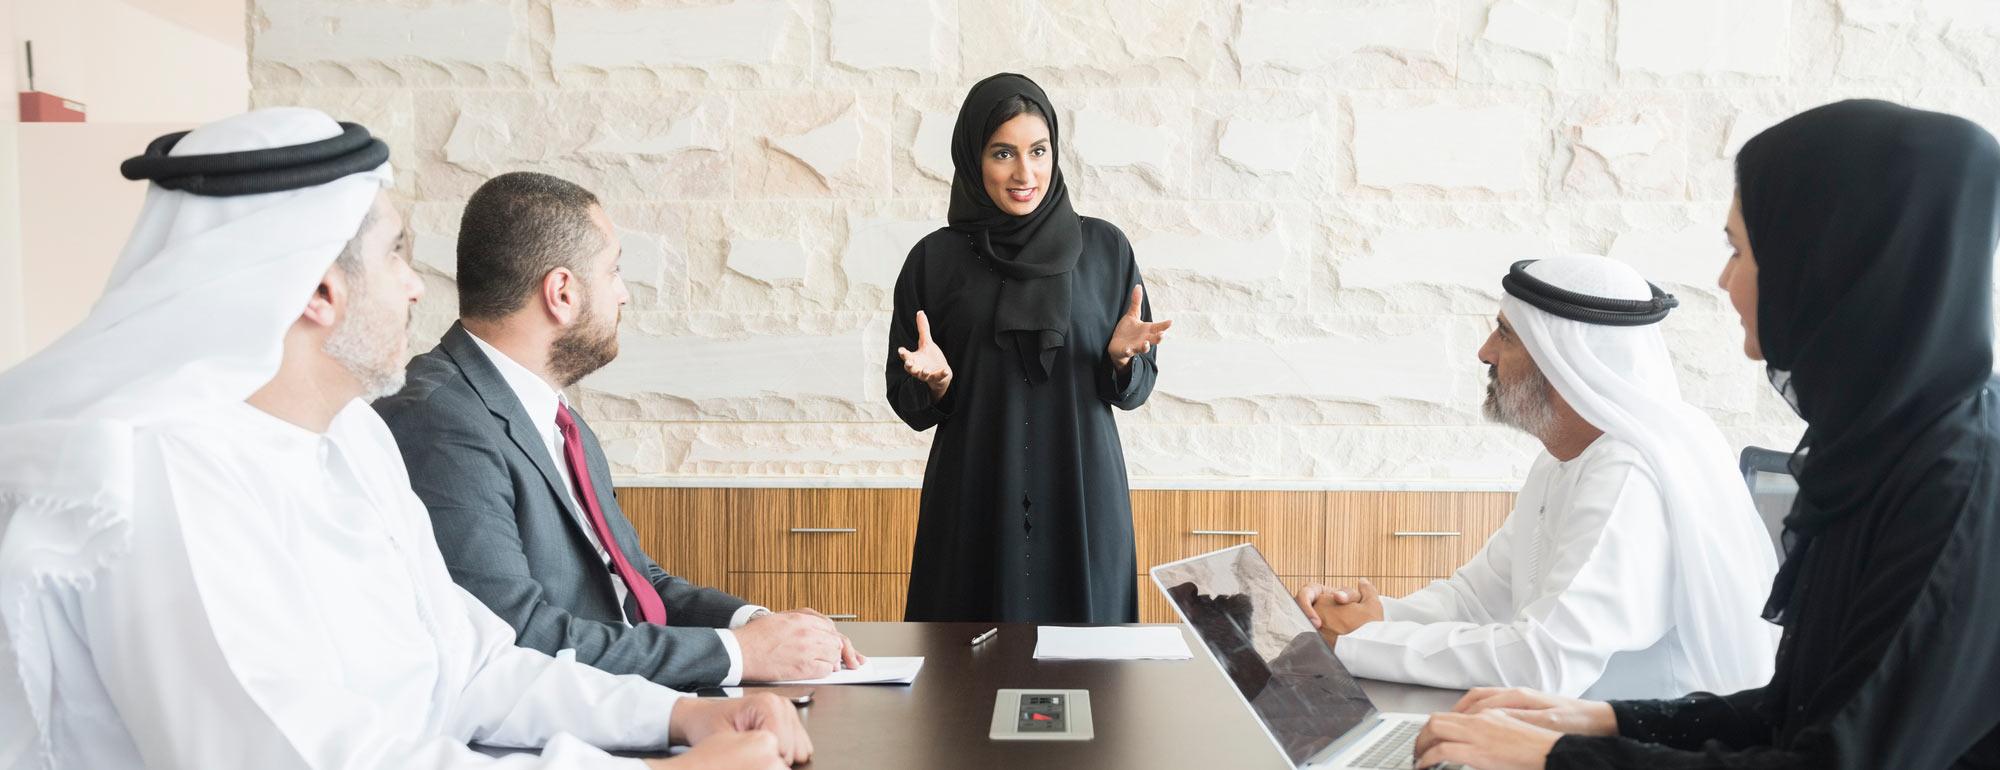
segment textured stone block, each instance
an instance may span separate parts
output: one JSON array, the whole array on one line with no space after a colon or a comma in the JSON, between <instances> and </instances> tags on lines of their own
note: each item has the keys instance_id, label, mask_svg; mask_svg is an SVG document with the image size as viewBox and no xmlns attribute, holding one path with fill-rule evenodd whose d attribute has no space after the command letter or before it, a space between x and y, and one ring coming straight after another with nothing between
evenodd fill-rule
<instances>
[{"instance_id":1,"label":"textured stone block","mask_svg":"<svg viewBox=\"0 0 2000 770\"><path fill-rule=\"evenodd\" d=\"M1614 94L1591 94L1572 97L1561 108L1565 116L1559 131L1559 154L1569 155L1561 180L1564 196L1589 200L1623 199L1678 200L1687 196L1686 108L1682 96L1671 92L1621 92Z\"/></svg>"},{"instance_id":2,"label":"textured stone block","mask_svg":"<svg viewBox=\"0 0 2000 770\"><path fill-rule=\"evenodd\" d=\"M1741 75L1775 77L1785 75L1790 27L1791 3L1787 0L1617 0L1616 61L1622 72L1670 76Z\"/></svg>"},{"instance_id":3,"label":"textured stone block","mask_svg":"<svg viewBox=\"0 0 2000 770\"><path fill-rule=\"evenodd\" d=\"M621 328L618 359L577 386L603 400L605 413L627 419L850 419L874 408L877 386L869 386L865 373L872 367L880 378L879 341L867 336L861 319L805 315L777 320L781 329L745 330L729 335L650 333L638 316ZM846 326L826 326L829 320ZM819 321L817 330L806 322Z\"/></svg>"},{"instance_id":4,"label":"textured stone block","mask_svg":"<svg viewBox=\"0 0 2000 770\"><path fill-rule=\"evenodd\" d=\"M1158 199L1186 181L1189 175L1191 111L1187 103L1168 92L1112 92L1090 91L1052 96L1065 117L1062 153L1059 158L1072 186L1072 192L1097 200Z\"/></svg>"},{"instance_id":5,"label":"textured stone block","mask_svg":"<svg viewBox=\"0 0 2000 770\"><path fill-rule=\"evenodd\" d=\"M921 478L933 432L918 433L899 422L892 424L807 423L777 425L749 423L680 424L668 426L669 443L683 448L670 470L674 474L703 476Z\"/></svg>"},{"instance_id":6,"label":"textured stone block","mask_svg":"<svg viewBox=\"0 0 2000 770\"><path fill-rule=\"evenodd\" d=\"M1098 110L1082 110L1074 115L1074 141L1080 160L1086 164L1103 168L1135 168L1157 175L1165 175L1170 164L1169 135L1164 126L1125 119L1121 116Z\"/></svg>"},{"instance_id":7,"label":"textured stone block","mask_svg":"<svg viewBox=\"0 0 2000 770\"><path fill-rule=\"evenodd\" d=\"M332 3L307 0L255 0L254 58L259 63L298 66L325 62L414 61L501 65L510 64L516 50L516 22L508 5L499 3L452 3L413 8L370 3Z\"/></svg>"},{"instance_id":8,"label":"textured stone block","mask_svg":"<svg viewBox=\"0 0 2000 770\"><path fill-rule=\"evenodd\" d=\"M1498 307L1499 283L1513 261L1555 254L1596 251L1563 217L1535 204L1406 204L1368 203L1326 208L1319 217L1327 257L1316 274L1310 305L1314 312L1350 314L1461 314L1490 319Z\"/></svg>"},{"instance_id":9,"label":"textured stone block","mask_svg":"<svg viewBox=\"0 0 2000 770\"><path fill-rule=\"evenodd\" d=\"M1200 100L1194 110L1192 166L1182 196L1198 200L1249 200L1304 201L1337 197L1352 185L1348 169L1351 147L1340 93L1303 87L1216 93Z\"/></svg>"},{"instance_id":10,"label":"textured stone block","mask_svg":"<svg viewBox=\"0 0 2000 770\"><path fill-rule=\"evenodd\" d=\"M1270 80L1306 75L1309 82L1331 86L1343 81L1356 85L1410 85L1448 82L1456 50L1457 17L1449 3L1418 0L1407 2L1368 4L1245 3L1241 6L1239 27L1231 46L1247 79Z\"/></svg>"},{"instance_id":11,"label":"textured stone block","mask_svg":"<svg viewBox=\"0 0 2000 770\"><path fill-rule=\"evenodd\" d=\"M1842 0L1835 7L1823 10L1808 6L1802 9L1809 23L1816 23L1811 34L1827 43L1808 51L1810 68L1804 81L1815 84L1840 83L1874 83L1913 86L1991 86L1993 69L2000 60L2000 6L1981 0Z\"/></svg>"},{"instance_id":12,"label":"textured stone block","mask_svg":"<svg viewBox=\"0 0 2000 770\"><path fill-rule=\"evenodd\" d=\"M1439 427L1359 426L1318 426L1291 428L1290 440L1309 460L1306 478L1361 478L1387 481L1442 482L1452 484L1492 483L1507 489L1526 474L1528 467L1543 449L1536 440L1512 429L1494 425Z\"/></svg>"},{"instance_id":13,"label":"textured stone block","mask_svg":"<svg viewBox=\"0 0 2000 770\"><path fill-rule=\"evenodd\" d=\"M840 295L835 249L838 244L825 234L837 229L840 221L837 206L829 202L744 201L726 204L707 204L691 210L687 235L693 308L701 311L727 314L750 313L804 313L835 308Z\"/></svg>"},{"instance_id":14,"label":"textured stone block","mask_svg":"<svg viewBox=\"0 0 2000 770\"><path fill-rule=\"evenodd\" d=\"M807 273L808 257L799 241L751 239L736 239L729 242L728 268L741 275L768 285L804 282Z\"/></svg>"},{"instance_id":15,"label":"textured stone block","mask_svg":"<svg viewBox=\"0 0 2000 770\"><path fill-rule=\"evenodd\" d=\"M1514 261L1552 256L1559 251L1546 235L1532 232L1468 229L1425 229L1415 230L1386 230L1367 240L1367 251L1346 258L1339 264L1338 277L1342 288L1395 292L1421 287L1464 289L1497 298L1500 292L1499 281Z\"/></svg>"},{"instance_id":16,"label":"textured stone block","mask_svg":"<svg viewBox=\"0 0 2000 770\"><path fill-rule=\"evenodd\" d=\"M918 242L945 224L943 217L886 216L881 213L852 212L847 215L847 239L842 249L840 262L850 286L875 288L885 293L892 291L908 254Z\"/></svg>"},{"instance_id":17,"label":"textured stone block","mask_svg":"<svg viewBox=\"0 0 2000 770\"><path fill-rule=\"evenodd\" d=\"M583 6L560 2L553 6L554 37L550 51L555 69L585 68L706 69L736 65L767 65L776 62L793 12L783 0L735 0L714 5L630 8Z\"/></svg>"},{"instance_id":18,"label":"textured stone block","mask_svg":"<svg viewBox=\"0 0 2000 770\"><path fill-rule=\"evenodd\" d=\"M943 20L933 0L832 0L830 26L832 62L860 69L901 69L924 72L938 69L943 62L937 42Z\"/></svg>"},{"instance_id":19,"label":"textured stone block","mask_svg":"<svg viewBox=\"0 0 2000 770\"><path fill-rule=\"evenodd\" d=\"M1176 315L1176 326L1160 349L1162 376L1152 401L1130 419L1146 422L1209 424L1461 424L1478 422L1486 369L1476 361L1475 352L1490 332L1490 319L1474 316L1372 316L1204 313Z\"/></svg>"},{"instance_id":20,"label":"textured stone block","mask_svg":"<svg viewBox=\"0 0 2000 770\"><path fill-rule=\"evenodd\" d=\"M1153 204L1145 203L1117 203L1089 207L1084 213L1106 220L1124 232L1132 246L1136 262L1148 286L1155 317L1172 318L1181 313L1230 308L1252 307L1273 313L1301 311L1309 282L1315 226L1311 210L1295 205L1228 203Z\"/></svg>"},{"instance_id":21,"label":"textured stone block","mask_svg":"<svg viewBox=\"0 0 2000 770\"><path fill-rule=\"evenodd\" d=\"M951 153L951 144L956 121L956 113L944 110L934 110L922 112L911 152L917 168L931 178L948 183L952 180L955 168Z\"/></svg>"},{"instance_id":22,"label":"textured stone block","mask_svg":"<svg viewBox=\"0 0 2000 770\"><path fill-rule=\"evenodd\" d=\"M681 92L561 91L509 91L453 91L418 100L417 142L432 159L423 165L417 192L423 198L464 200L486 179L503 172L521 170L545 172L576 182L608 200L643 201L720 198L730 194L730 155L717 149L721 137L730 136L731 107L725 95ZM631 151L630 143L638 143L641 151Z\"/></svg>"},{"instance_id":23,"label":"textured stone block","mask_svg":"<svg viewBox=\"0 0 2000 770\"><path fill-rule=\"evenodd\" d=\"M1364 186L1389 189L1413 187L1484 190L1495 193L1520 193L1532 190L1536 185L1535 163L1546 136L1540 115L1518 102L1497 99L1470 103L1461 99L1440 98L1412 103L1404 98L1387 103L1357 99L1354 108L1354 154L1357 181Z\"/></svg>"},{"instance_id":24,"label":"textured stone block","mask_svg":"<svg viewBox=\"0 0 2000 770\"><path fill-rule=\"evenodd\" d=\"M1071 0L997 0L961 4L963 62L962 79L967 84L996 72L1018 72L1035 78L1046 87L1082 86L1128 88L1141 84L1206 85L1229 75L1229 62L1221 38L1234 26L1231 4L1200 0L1103 0L1099 2L1075 2Z\"/></svg>"},{"instance_id":25,"label":"textured stone block","mask_svg":"<svg viewBox=\"0 0 2000 770\"><path fill-rule=\"evenodd\" d=\"M690 309L686 210L675 204L610 202L604 205L620 238L622 274L632 297L626 312L686 311Z\"/></svg>"},{"instance_id":26,"label":"textured stone block","mask_svg":"<svg viewBox=\"0 0 2000 770\"><path fill-rule=\"evenodd\" d=\"M1566 48L1570 29L1568 19L1523 0L1502 0L1490 8L1481 37L1485 40L1551 60Z\"/></svg>"},{"instance_id":27,"label":"textured stone block","mask_svg":"<svg viewBox=\"0 0 2000 770\"><path fill-rule=\"evenodd\" d=\"M1310 119L1303 117L1288 121L1263 121L1244 119L1229 120L1224 126L1217 150L1222 157L1256 173L1288 173L1298 169L1306 153L1312 134Z\"/></svg>"},{"instance_id":28,"label":"textured stone block","mask_svg":"<svg viewBox=\"0 0 2000 770\"><path fill-rule=\"evenodd\" d=\"M1731 90L1692 92L1687 99L1687 130L1690 196L1699 200L1720 201L1726 206L1734 191L1734 159L1743 144L1766 128L1796 113L1805 106L1797 92L1777 89Z\"/></svg>"},{"instance_id":29,"label":"textured stone block","mask_svg":"<svg viewBox=\"0 0 2000 770\"><path fill-rule=\"evenodd\" d=\"M731 155L735 171L734 194L747 198L845 197L873 198L886 196L890 178L889 121L893 111L888 96L829 91L748 93L737 96L734 118L736 125L757 128L738 132L733 137Z\"/></svg>"}]
</instances>

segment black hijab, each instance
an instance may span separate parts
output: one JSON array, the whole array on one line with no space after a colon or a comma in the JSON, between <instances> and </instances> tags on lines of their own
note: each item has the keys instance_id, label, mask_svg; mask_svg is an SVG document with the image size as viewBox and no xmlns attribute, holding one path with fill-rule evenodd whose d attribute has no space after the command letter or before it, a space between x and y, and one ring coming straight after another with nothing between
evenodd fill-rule
<instances>
[{"instance_id":1,"label":"black hijab","mask_svg":"<svg viewBox=\"0 0 2000 770\"><path fill-rule=\"evenodd\" d=\"M1744 146L1737 159L1737 183L1746 230L1759 271L1758 337L1766 360L1794 406L1809 425L1793 464L1801 492L1785 523L1788 554L1766 613L1773 620L1782 615L1807 544L1830 524L1865 508L1896 466L1904 450L1939 418L1983 389L1992 373L1992 266L2000 223L2000 149L1987 131L1962 118L1873 100L1850 100L1815 108L1767 129Z\"/></svg>"},{"instance_id":2,"label":"black hijab","mask_svg":"<svg viewBox=\"0 0 2000 770\"><path fill-rule=\"evenodd\" d=\"M951 151L955 171L948 217L949 227L968 234L973 250L1009 279L1000 289L994 319L996 344L1015 349L1027 374L1037 382L1046 380L1070 327L1071 273L1082 252L1081 221L1071 208L1057 156L1059 133L1055 109L1041 88L1025 76L1003 72L981 81L970 90L962 106L954 130ZM1000 103L1019 95L1039 107L1049 129L1051 169L1040 204L1030 215L1008 215L986 194L981 163L990 134L989 125Z\"/></svg>"}]
</instances>

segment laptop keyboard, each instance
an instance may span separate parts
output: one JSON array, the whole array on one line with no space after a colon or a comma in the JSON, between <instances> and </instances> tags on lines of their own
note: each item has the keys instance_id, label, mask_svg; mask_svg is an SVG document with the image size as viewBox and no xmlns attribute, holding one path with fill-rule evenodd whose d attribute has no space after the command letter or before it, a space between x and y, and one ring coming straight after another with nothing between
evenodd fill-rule
<instances>
[{"instance_id":1,"label":"laptop keyboard","mask_svg":"<svg viewBox=\"0 0 2000 770\"><path fill-rule=\"evenodd\" d=\"M1409 770L1414 767L1414 743L1423 725L1413 722L1395 722L1389 724L1389 729L1366 750L1347 763L1348 767L1375 770Z\"/></svg>"}]
</instances>

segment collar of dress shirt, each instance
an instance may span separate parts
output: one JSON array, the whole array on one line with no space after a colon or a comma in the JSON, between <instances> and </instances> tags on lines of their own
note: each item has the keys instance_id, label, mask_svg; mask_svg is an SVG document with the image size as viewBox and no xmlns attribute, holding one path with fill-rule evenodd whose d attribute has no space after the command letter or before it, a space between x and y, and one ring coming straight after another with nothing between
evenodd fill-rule
<instances>
[{"instance_id":1,"label":"collar of dress shirt","mask_svg":"<svg viewBox=\"0 0 2000 770\"><path fill-rule=\"evenodd\" d=\"M557 407L564 402L562 394L541 377L476 335L468 331L468 335L491 361L514 393L545 442L553 445L558 430L556 425Z\"/></svg>"}]
</instances>

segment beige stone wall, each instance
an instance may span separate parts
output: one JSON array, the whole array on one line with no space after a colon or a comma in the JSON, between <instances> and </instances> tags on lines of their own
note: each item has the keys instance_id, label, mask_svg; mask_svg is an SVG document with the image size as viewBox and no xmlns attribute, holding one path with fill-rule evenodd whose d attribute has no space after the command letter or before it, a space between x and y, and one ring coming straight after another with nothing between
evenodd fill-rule
<instances>
[{"instance_id":1,"label":"beige stone wall","mask_svg":"<svg viewBox=\"0 0 2000 770\"><path fill-rule=\"evenodd\" d=\"M1740 328L1712 281L1725 253L1719 227L1729 198L1732 152L1760 128L1799 109L1848 96L1879 96L1943 108L2000 126L2000 4L1967 0L727 0L588 2L581 0L252 0L250 46L254 104L307 104L368 124L394 143L401 197L412 202L419 264L432 284L416 334L426 348L452 318L453 231L462 200L488 175L517 168L557 173L598 191L622 229L632 287L619 360L578 389L622 474L663 476L906 479L920 474L929 438L899 424L881 400L889 288L911 243L942 223L950 168L945 144L963 88L993 71L1024 71L1048 87L1068 127L1063 157L1079 212L1112 220L1131 236L1160 314L1177 320L1153 402L1120 420L1133 476L1159 484L1503 482L1523 474L1533 444L1479 418L1484 372L1473 358L1496 308L1497 280L1511 260L1560 252L1604 253L1632 263L1685 300L1667 326L1685 392L1738 442L1790 447L1799 427L1738 351Z\"/></svg>"}]
</instances>

